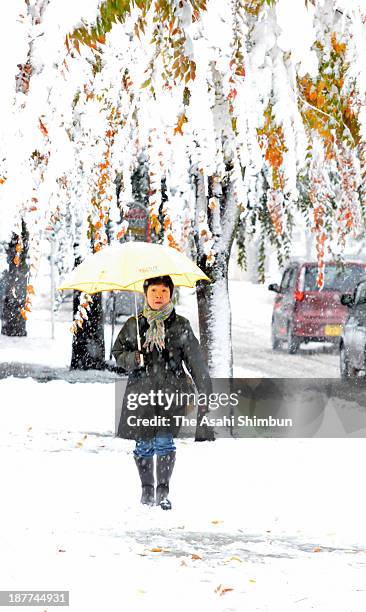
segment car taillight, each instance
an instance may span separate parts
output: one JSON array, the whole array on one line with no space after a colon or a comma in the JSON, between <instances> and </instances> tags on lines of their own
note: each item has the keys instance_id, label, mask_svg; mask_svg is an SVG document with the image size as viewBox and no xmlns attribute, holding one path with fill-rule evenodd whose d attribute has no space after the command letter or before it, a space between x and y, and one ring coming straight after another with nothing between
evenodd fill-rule
<instances>
[{"instance_id":1,"label":"car taillight","mask_svg":"<svg viewBox=\"0 0 366 612\"><path fill-rule=\"evenodd\" d=\"M300 291L295 291L294 295L295 301L303 301L305 296L304 292Z\"/></svg>"}]
</instances>

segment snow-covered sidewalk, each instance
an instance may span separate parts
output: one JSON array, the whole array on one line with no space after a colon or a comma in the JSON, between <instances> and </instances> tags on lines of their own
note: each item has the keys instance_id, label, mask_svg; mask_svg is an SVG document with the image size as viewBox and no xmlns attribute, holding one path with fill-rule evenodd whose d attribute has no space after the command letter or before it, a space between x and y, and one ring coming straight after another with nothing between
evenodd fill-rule
<instances>
[{"instance_id":1,"label":"snow-covered sidewalk","mask_svg":"<svg viewBox=\"0 0 366 612\"><path fill-rule=\"evenodd\" d=\"M195 443L191 440L177 440L177 462L171 485L172 512L140 507L138 475L132 457L133 443L114 438L114 384L70 384L59 380L41 384L29 379L1 379L0 446L1 475L0 570L2 589L70 590L70 609L76 612L99 610L136 612L172 609L179 611L204 608L222 612L252 610L363 612L365 608L366 537L364 527L365 497L363 479L366 452L363 439L250 439Z\"/></svg>"}]
</instances>

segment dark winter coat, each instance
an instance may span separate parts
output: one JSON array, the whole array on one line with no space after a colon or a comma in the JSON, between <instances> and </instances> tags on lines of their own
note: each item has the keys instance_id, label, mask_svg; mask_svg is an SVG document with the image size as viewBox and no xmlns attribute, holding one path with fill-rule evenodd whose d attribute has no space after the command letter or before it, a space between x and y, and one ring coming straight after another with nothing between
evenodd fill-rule
<instances>
[{"instance_id":1,"label":"dark winter coat","mask_svg":"<svg viewBox=\"0 0 366 612\"><path fill-rule=\"evenodd\" d=\"M112 349L112 353L118 366L123 368L128 374L128 381L123 400L121 416L117 434L118 437L130 439L148 439L154 436L158 429L170 432L176 438L181 427L180 422L173 417L185 416L185 405L181 406L179 401L174 401L168 410L164 406L158 405L153 406L149 403L145 406L140 405L134 410L129 409L127 405L127 395L161 391L168 394L185 393L192 393L192 388L189 384L186 373L183 368L183 362L190 373L196 386L198 393L211 394L212 386L207 366L203 357L199 343L192 330L190 323L186 318L179 315L173 309L169 317L164 321L165 331L165 348L160 352L154 347L153 351L147 353L143 348L144 362L143 367L137 365L135 359L137 349L136 317L130 317L125 323L120 331ZM127 418L133 414L137 419L141 418L150 418L154 415L166 418L165 428L139 425L128 425ZM207 410L204 406L200 406L197 418L196 440L213 439L213 430L206 426L200 426L200 419ZM141 312L138 317L142 348L146 338L146 331L150 327L146 319Z\"/></svg>"}]
</instances>

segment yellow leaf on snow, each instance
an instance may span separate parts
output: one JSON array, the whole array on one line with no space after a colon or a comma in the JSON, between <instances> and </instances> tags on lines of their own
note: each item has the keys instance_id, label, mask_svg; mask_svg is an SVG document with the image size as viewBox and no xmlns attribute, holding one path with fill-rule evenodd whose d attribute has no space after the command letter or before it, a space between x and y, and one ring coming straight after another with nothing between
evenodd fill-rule
<instances>
[{"instance_id":1,"label":"yellow leaf on snow","mask_svg":"<svg viewBox=\"0 0 366 612\"><path fill-rule=\"evenodd\" d=\"M230 556L230 561L237 561L242 562L242 560L239 556L235 555L231 557Z\"/></svg>"}]
</instances>

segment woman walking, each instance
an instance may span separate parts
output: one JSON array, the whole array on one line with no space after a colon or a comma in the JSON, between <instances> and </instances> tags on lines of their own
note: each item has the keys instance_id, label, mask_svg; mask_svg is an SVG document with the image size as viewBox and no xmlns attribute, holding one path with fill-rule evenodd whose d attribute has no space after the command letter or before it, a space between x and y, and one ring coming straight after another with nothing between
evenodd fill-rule
<instances>
[{"instance_id":1,"label":"woman walking","mask_svg":"<svg viewBox=\"0 0 366 612\"><path fill-rule=\"evenodd\" d=\"M137 316L141 340L143 365L141 365L141 354L137 348L136 317L130 317L123 326L114 344L112 352L117 364L128 372L128 382L124 397L117 437L137 440L133 455L141 480L142 490L141 503L151 506L158 505L163 509L171 509L172 505L168 498L170 481L176 458L176 449L174 438L179 434L180 420L185 414L186 405L180 401L182 394L192 393L192 388L189 384L183 366L183 362L192 376L198 392L208 395L211 391L211 383L208 371L197 339L193 333L189 321L176 313L172 301L174 286L170 276L161 276L145 280L144 285L145 301L143 311ZM196 441L215 440L212 429L200 424L200 419L209 409L205 406L201 406L197 418ZM156 482L154 472L154 458L156 454ZM141 397L141 403L136 401Z\"/></svg>"}]
</instances>

